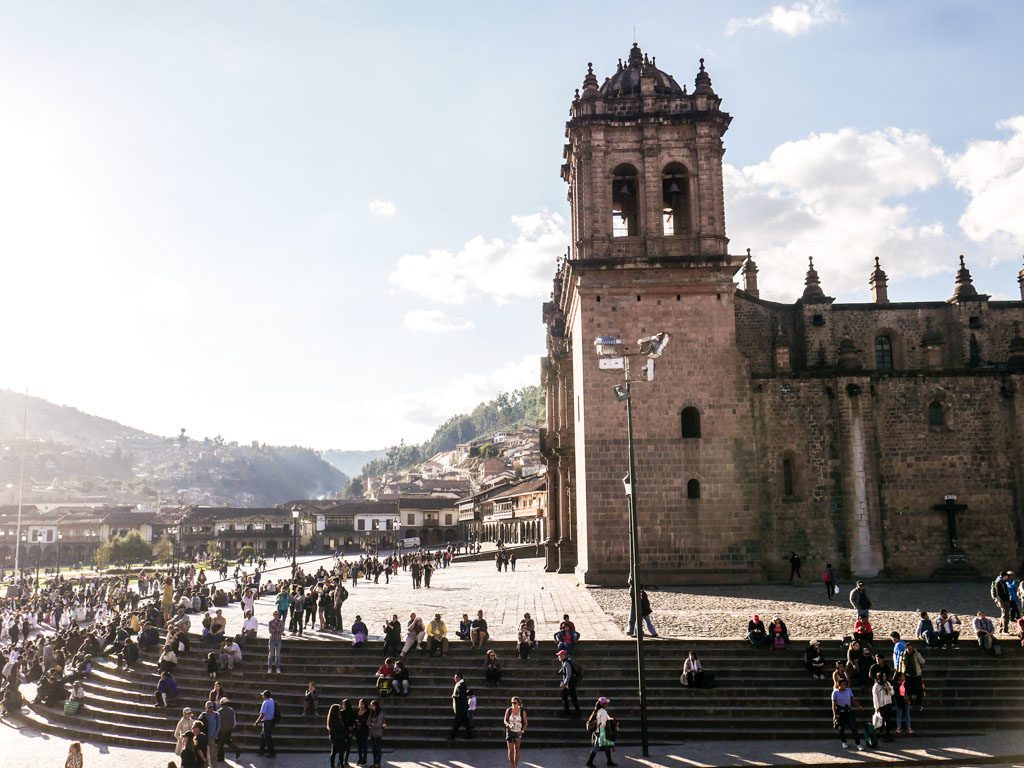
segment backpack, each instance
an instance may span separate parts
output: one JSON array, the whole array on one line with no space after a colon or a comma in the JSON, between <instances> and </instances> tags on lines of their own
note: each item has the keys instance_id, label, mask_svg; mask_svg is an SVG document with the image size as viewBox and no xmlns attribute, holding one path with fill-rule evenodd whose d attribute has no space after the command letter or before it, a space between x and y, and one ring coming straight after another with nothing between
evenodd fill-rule
<instances>
[{"instance_id":1,"label":"backpack","mask_svg":"<svg viewBox=\"0 0 1024 768\"><path fill-rule=\"evenodd\" d=\"M584 669L574 661L570 661L572 672L572 681L575 686L579 686L582 682L584 678Z\"/></svg>"},{"instance_id":2,"label":"backpack","mask_svg":"<svg viewBox=\"0 0 1024 768\"><path fill-rule=\"evenodd\" d=\"M281 722L282 716L282 709L280 705L274 699L274 715L272 721L275 725Z\"/></svg>"},{"instance_id":3,"label":"backpack","mask_svg":"<svg viewBox=\"0 0 1024 768\"><path fill-rule=\"evenodd\" d=\"M593 713L586 722L586 730L590 733L594 733L597 729L597 723L596 718Z\"/></svg>"},{"instance_id":4,"label":"backpack","mask_svg":"<svg viewBox=\"0 0 1024 768\"><path fill-rule=\"evenodd\" d=\"M339 585L341 593L341 601L344 602L349 596L347 589L343 585Z\"/></svg>"}]
</instances>

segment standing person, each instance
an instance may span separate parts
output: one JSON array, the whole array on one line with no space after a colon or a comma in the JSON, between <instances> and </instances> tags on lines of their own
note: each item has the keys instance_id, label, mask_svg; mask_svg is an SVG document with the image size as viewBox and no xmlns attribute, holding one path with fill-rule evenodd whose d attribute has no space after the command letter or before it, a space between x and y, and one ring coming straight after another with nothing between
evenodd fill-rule
<instances>
[{"instance_id":1,"label":"standing person","mask_svg":"<svg viewBox=\"0 0 1024 768\"><path fill-rule=\"evenodd\" d=\"M575 717L581 717L581 711L577 695L578 678L577 669L567 651L561 649L556 655L561 665L559 669L561 698L563 705L563 716L569 717L570 713L569 703L571 699L573 704Z\"/></svg>"},{"instance_id":2,"label":"standing person","mask_svg":"<svg viewBox=\"0 0 1024 768\"><path fill-rule=\"evenodd\" d=\"M190 730L181 737L180 750L181 768L201 768L197 754L193 731Z\"/></svg>"},{"instance_id":3,"label":"standing person","mask_svg":"<svg viewBox=\"0 0 1024 768\"><path fill-rule=\"evenodd\" d=\"M840 678L837 684L837 688L831 694L833 721L833 727L838 729L843 748L848 748L846 730L850 730L855 740L856 748L862 750L858 729L854 713L854 700L852 692L850 691L844 678Z\"/></svg>"},{"instance_id":4,"label":"standing person","mask_svg":"<svg viewBox=\"0 0 1024 768\"><path fill-rule=\"evenodd\" d=\"M203 726L198 720L193 723L192 736L196 763L199 768L206 768L209 760L209 739L203 731Z\"/></svg>"},{"instance_id":5,"label":"standing person","mask_svg":"<svg viewBox=\"0 0 1024 768\"><path fill-rule=\"evenodd\" d=\"M451 698L454 716L451 730L448 739L449 746L453 743L461 726L465 726L468 739L472 739L472 728L469 718L469 706L468 687L461 672L455 672L454 677L454 686Z\"/></svg>"},{"instance_id":6,"label":"standing person","mask_svg":"<svg viewBox=\"0 0 1024 768\"><path fill-rule=\"evenodd\" d=\"M369 729L369 709L365 699L359 699L355 714L354 735L356 740L358 753L357 765L363 766L367 765Z\"/></svg>"},{"instance_id":7,"label":"standing person","mask_svg":"<svg viewBox=\"0 0 1024 768\"><path fill-rule=\"evenodd\" d=\"M285 625L280 611L275 611L272 618L268 623L268 630L269 636L268 643L267 674L271 673L272 668L276 668L276 673L281 674L281 652Z\"/></svg>"},{"instance_id":8,"label":"standing person","mask_svg":"<svg viewBox=\"0 0 1024 768\"><path fill-rule=\"evenodd\" d=\"M221 722L219 713L215 710L215 704L211 701L205 702L205 709L199 718L207 739L206 751L210 768L214 768L216 764L216 755L215 748L220 737L220 726Z\"/></svg>"},{"instance_id":9,"label":"standing person","mask_svg":"<svg viewBox=\"0 0 1024 768\"><path fill-rule=\"evenodd\" d=\"M382 742L386 725L380 702L376 698L370 702L369 709L369 718L368 722L370 743L373 760L372 768L380 768L382 757Z\"/></svg>"},{"instance_id":10,"label":"standing person","mask_svg":"<svg viewBox=\"0 0 1024 768\"><path fill-rule=\"evenodd\" d=\"M342 718L342 710L340 705L336 703L330 706L326 720L326 728L328 732L331 746L330 761L330 767L335 768L337 760L342 768L346 765L345 758L349 739L347 727Z\"/></svg>"},{"instance_id":11,"label":"standing person","mask_svg":"<svg viewBox=\"0 0 1024 768\"><path fill-rule=\"evenodd\" d=\"M875 713L873 724L882 730L886 741L893 741L891 732L894 706L893 701L893 688L887 680L883 672L877 672L872 690L872 695Z\"/></svg>"},{"instance_id":12,"label":"standing person","mask_svg":"<svg viewBox=\"0 0 1024 768\"><path fill-rule=\"evenodd\" d=\"M835 572L831 563L827 563L822 575L825 586L828 599L830 602L834 600L835 595L837 591L837 581Z\"/></svg>"},{"instance_id":13,"label":"standing person","mask_svg":"<svg viewBox=\"0 0 1024 768\"><path fill-rule=\"evenodd\" d=\"M278 707L269 690L263 690L262 695L262 704L255 724L261 727L259 747L259 754L271 757L276 756L276 751L274 747L272 734L274 725L279 718Z\"/></svg>"},{"instance_id":14,"label":"standing person","mask_svg":"<svg viewBox=\"0 0 1024 768\"><path fill-rule=\"evenodd\" d=\"M237 744L233 741L233 732L236 725L236 714L234 710L230 705L230 700L226 697L221 697L218 701L219 706L218 713L220 716L220 735L218 742L217 757L218 761L224 761L224 755L225 747L229 745L235 752L235 757L236 761L240 759L241 751Z\"/></svg>"},{"instance_id":15,"label":"standing person","mask_svg":"<svg viewBox=\"0 0 1024 768\"><path fill-rule=\"evenodd\" d=\"M924 661L923 657L918 653L913 645L907 645L906 649L901 658L901 664L897 669L904 674L907 696L910 703L919 705L919 712L923 710L924 687L922 680Z\"/></svg>"},{"instance_id":16,"label":"standing person","mask_svg":"<svg viewBox=\"0 0 1024 768\"><path fill-rule=\"evenodd\" d=\"M186 733L190 733L194 721L191 708L185 707L182 711L182 716L175 728L173 734L175 742L175 753L180 756L183 745L182 742L182 736Z\"/></svg>"},{"instance_id":17,"label":"standing person","mask_svg":"<svg viewBox=\"0 0 1024 768\"><path fill-rule=\"evenodd\" d=\"M648 595L641 584L640 595L640 613L643 621L652 637L658 636L651 617L653 613ZM633 609L631 600L631 608L627 631L627 635L632 637L635 636L635 613ZM643 629L641 626L640 630L642 633Z\"/></svg>"},{"instance_id":18,"label":"standing person","mask_svg":"<svg viewBox=\"0 0 1024 768\"><path fill-rule=\"evenodd\" d=\"M991 588L991 596L1000 614L1001 627L1004 634L1009 634L1009 623L1011 616L1011 596L1008 585L1009 571L1003 571L993 582Z\"/></svg>"},{"instance_id":19,"label":"standing person","mask_svg":"<svg viewBox=\"0 0 1024 768\"><path fill-rule=\"evenodd\" d=\"M790 551L789 560L791 570L788 582L793 583L794 575L802 580L802 577L800 572L801 566L801 559L795 551Z\"/></svg>"},{"instance_id":20,"label":"standing person","mask_svg":"<svg viewBox=\"0 0 1024 768\"><path fill-rule=\"evenodd\" d=\"M506 709L503 720L505 729L505 738L510 768L518 768L521 755L521 743L528 724L526 712L519 696L513 696L510 703L510 707Z\"/></svg>"},{"instance_id":21,"label":"standing person","mask_svg":"<svg viewBox=\"0 0 1024 768\"><path fill-rule=\"evenodd\" d=\"M83 768L83 758L81 745L79 742L75 742L69 745L68 753L65 764L65 768Z\"/></svg>"},{"instance_id":22,"label":"standing person","mask_svg":"<svg viewBox=\"0 0 1024 768\"><path fill-rule=\"evenodd\" d=\"M591 732L592 748L586 764L590 768L595 768L594 759L598 751L604 751L607 760L606 765L611 766L617 765L612 759L611 753L614 742L609 737L608 728L613 719L607 709L610 700L603 696L597 699L593 710L587 721L587 730Z\"/></svg>"},{"instance_id":23,"label":"standing person","mask_svg":"<svg viewBox=\"0 0 1024 768\"><path fill-rule=\"evenodd\" d=\"M901 672L896 672L893 683L893 700L896 712L896 728L894 733L899 736L903 731L904 722L907 734L913 734L911 719L911 709L907 692L904 676Z\"/></svg>"},{"instance_id":24,"label":"standing person","mask_svg":"<svg viewBox=\"0 0 1024 768\"><path fill-rule=\"evenodd\" d=\"M872 604L867 592L863 581L858 581L854 589L850 591L849 599L850 605L855 608L858 617L867 620L869 619L869 614Z\"/></svg>"}]
</instances>

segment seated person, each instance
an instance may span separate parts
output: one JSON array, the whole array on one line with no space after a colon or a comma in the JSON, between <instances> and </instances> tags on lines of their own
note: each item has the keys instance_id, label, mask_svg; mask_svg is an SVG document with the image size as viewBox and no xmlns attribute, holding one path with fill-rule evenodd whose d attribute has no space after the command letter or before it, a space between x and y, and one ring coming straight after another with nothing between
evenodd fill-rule
<instances>
[{"instance_id":1,"label":"seated person","mask_svg":"<svg viewBox=\"0 0 1024 768\"><path fill-rule=\"evenodd\" d=\"M435 656L435 650L443 656L448 649L447 628L441 618L441 614L437 613L434 618L427 627L428 649L430 656Z\"/></svg>"},{"instance_id":2,"label":"seated person","mask_svg":"<svg viewBox=\"0 0 1024 768\"><path fill-rule=\"evenodd\" d=\"M705 673L700 661L698 660L696 652L690 651L684 664L681 682L688 687L693 688L703 688Z\"/></svg>"},{"instance_id":3,"label":"seated person","mask_svg":"<svg viewBox=\"0 0 1024 768\"><path fill-rule=\"evenodd\" d=\"M391 658L386 658L375 673L375 681L378 692L382 693L389 693L392 691L394 671L393 662Z\"/></svg>"},{"instance_id":4,"label":"seated person","mask_svg":"<svg viewBox=\"0 0 1024 768\"><path fill-rule=\"evenodd\" d=\"M314 716L318 715L318 708L319 692L315 682L310 681L303 696L303 714L309 716Z\"/></svg>"},{"instance_id":5,"label":"seated person","mask_svg":"<svg viewBox=\"0 0 1024 768\"><path fill-rule=\"evenodd\" d=\"M494 650L489 650L486 655L484 665L485 679L488 685L495 685L499 684L501 680L502 670L501 665Z\"/></svg>"},{"instance_id":6,"label":"seated person","mask_svg":"<svg viewBox=\"0 0 1024 768\"><path fill-rule=\"evenodd\" d=\"M580 636L568 614L564 614L557 633L555 633L554 638L557 645L557 650L564 650L571 654L573 651L575 644L579 642Z\"/></svg>"},{"instance_id":7,"label":"seated person","mask_svg":"<svg viewBox=\"0 0 1024 768\"><path fill-rule=\"evenodd\" d=\"M838 689L840 681L849 687L849 675L848 675L846 663L841 660L836 660L832 677L834 689Z\"/></svg>"},{"instance_id":8,"label":"seated person","mask_svg":"<svg viewBox=\"0 0 1024 768\"><path fill-rule=\"evenodd\" d=\"M916 631L916 637L924 641L927 647L937 647L939 644L938 634L935 630L933 622L926 611L921 611L919 615L919 620Z\"/></svg>"},{"instance_id":9,"label":"seated person","mask_svg":"<svg viewBox=\"0 0 1024 768\"><path fill-rule=\"evenodd\" d=\"M940 611L938 619L938 625L937 629L938 641L943 648L949 647L958 648L958 643L960 634L959 627L961 623L959 617L955 615L950 615L943 607Z\"/></svg>"},{"instance_id":10,"label":"seated person","mask_svg":"<svg viewBox=\"0 0 1024 768\"><path fill-rule=\"evenodd\" d=\"M524 619L520 624L517 641L517 654L520 659L528 659L532 650L533 644L531 636L531 632L527 629Z\"/></svg>"},{"instance_id":11,"label":"seated person","mask_svg":"<svg viewBox=\"0 0 1024 768\"><path fill-rule=\"evenodd\" d=\"M171 646L167 644L158 658L158 668L160 672L166 672L173 673L178 663L177 655Z\"/></svg>"},{"instance_id":12,"label":"seated person","mask_svg":"<svg viewBox=\"0 0 1024 768\"><path fill-rule=\"evenodd\" d=\"M863 645L873 643L873 628L868 619L863 617L858 617L854 625L853 636L857 641Z\"/></svg>"},{"instance_id":13,"label":"seated person","mask_svg":"<svg viewBox=\"0 0 1024 768\"><path fill-rule=\"evenodd\" d=\"M61 682L61 676L52 669L42 677L37 684L37 691L35 702L50 705L62 704L69 694Z\"/></svg>"},{"instance_id":14,"label":"seated person","mask_svg":"<svg viewBox=\"0 0 1024 768\"><path fill-rule=\"evenodd\" d=\"M225 668L230 671L234 669L236 665L240 665L242 661L242 651L239 645L234 638L227 638L223 644L220 656L220 665L222 669Z\"/></svg>"},{"instance_id":15,"label":"seated person","mask_svg":"<svg viewBox=\"0 0 1024 768\"><path fill-rule=\"evenodd\" d=\"M368 628L359 615L356 615L355 620L351 626L351 631L353 636L352 647L362 647L366 642L368 638Z\"/></svg>"},{"instance_id":16,"label":"seated person","mask_svg":"<svg viewBox=\"0 0 1024 768\"><path fill-rule=\"evenodd\" d=\"M819 641L813 639L809 644L805 652L805 667L814 679L821 680L824 678L824 673L825 659L820 649Z\"/></svg>"},{"instance_id":17,"label":"seated person","mask_svg":"<svg viewBox=\"0 0 1024 768\"><path fill-rule=\"evenodd\" d=\"M535 629L536 631L535 622L529 613L525 613L520 623L521 627L525 625L525 627L529 634L531 646L535 647L536 643Z\"/></svg>"},{"instance_id":18,"label":"seated person","mask_svg":"<svg viewBox=\"0 0 1024 768\"><path fill-rule=\"evenodd\" d=\"M408 695L409 692L410 678L408 670L403 661L396 659L393 669L393 675L392 679L396 693L404 695Z\"/></svg>"},{"instance_id":19,"label":"seated person","mask_svg":"<svg viewBox=\"0 0 1024 768\"><path fill-rule=\"evenodd\" d=\"M393 615L391 620L387 622L383 625L384 637L384 653L389 656L394 656L400 654L402 649L401 634L401 623L398 619L397 615Z\"/></svg>"},{"instance_id":20,"label":"seated person","mask_svg":"<svg viewBox=\"0 0 1024 768\"><path fill-rule=\"evenodd\" d=\"M118 655L118 668L123 667L130 668L138 661L140 654L140 646L134 642L128 641L124 645L121 651ZM145 636L145 629L141 635Z\"/></svg>"},{"instance_id":21,"label":"seated person","mask_svg":"<svg viewBox=\"0 0 1024 768\"><path fill-rule=\"evenodd\" d=\"M775 614L767 629L771 642L772 649L785 649L789 642L789 639L787 627L778 614Z\"/></svg>"},{"instance_id":22,"label":"seated person","mask_svg":"<svg viewBox=\"0 0 1024 768\"><path fill-rule=\"evenodd\" d=\"M747 640L756 648L763 648L770 644L770 639L764 624L758 615L753 615L750 621L748 621L748 629Z\"/></svg>"},{"instance_id":23,"label":"seated person","mask_svg":"<svg viewBox=\"0 0 1024 768\"><path fill-rule=\"evenodd\" d=\"M155 626L150 622L146 621L142 625L138 638L138 649L140 653L156 647L159 641L159 634Z\"/></svg>"},{"instance_id":24,"label":"seated person","mask_svg":"<svg viewBox=\"0 0 1024 768\"><path fill-rule=\"evenodd\" d=\"M170 672L162 672L154 696L157 707L168 707L172 706L177 697L178 689L177 684Z\"/></svg>"},{"instance_id":25,"label":"seated person","mask_svg":"<svg viewBox=\"0 0 1024 768\"><path fill-rule=\"evenodd\" d=\"M225 634L227 621L223 615L221 610L217 609L211 623L211 639L215 642L221 642L223 639Z\"/></svg>"},{"instance_id":26,"label":"seated person","mask_svg":"<svg viewBox=\"0 0 1024 768\"><path fill-rule=\"evenodd\" d=\"M258 627L259 625L258 621L251 610L245 612L245 618L242 627L242 635L243 639L254 638L257 636Z\"/></svg>"},{"instance_id":27,"label":"seated person","mask_svg":"<svg viewBox=\"0 0 1024 768\"><path fill-rule=\"evenodd\" d=\"M996 644L995 635L995 630L993 622L987 617L983 611L979 611L976 617L973 621L973 627L975 631L979 646L984 651L989 651L994 653L994 649Z\"/></svg>"},{"instance_id":28,"label":"seated person","mask_svg":"<svg viewBox=\"0 0 1024 768\"><path fill-rule=\"evenodd\" d=\"M425 636L425 629L421 618L412 612L406 626L407 632L405 642L400 655L404 657L409 651L416 647L422 648Z\"/></svg>"},{"instance_id":29,"label":"seated person","mask_svg":"<svg viewBox=\"0 0 1024 768\"><path fill-rule=\"evenodd\" d=\"M470 640L471 626L471 622L468 616L468 614L464 613L460 622L459 627L456 633L457 637L461 640L467 641Z\"/></svg>"},{"instance_id":30,"label":"seated person","mask_svg":"<svg viewBox=\"0 0 1024 768\"><path fill-rule=\"evenodd\" d=\"M478 610L477 616L472 620L471 625L470 639L472 647L477 648L482 648L483 643L488 639L488 626L483 614L483 610Z\"/></svg>"},{"instance_id":31,"label":"seated person","mask_svg":"<svg viewBox=\"0 0 1024 768\"><path fill-rule=\"evenodd\" d=\"M80 679L74 683L74 684L71 690L69 698L72 701L76 703L79 710L84 706L86 693L84 687Z\"/></svg>"}]
</instances>

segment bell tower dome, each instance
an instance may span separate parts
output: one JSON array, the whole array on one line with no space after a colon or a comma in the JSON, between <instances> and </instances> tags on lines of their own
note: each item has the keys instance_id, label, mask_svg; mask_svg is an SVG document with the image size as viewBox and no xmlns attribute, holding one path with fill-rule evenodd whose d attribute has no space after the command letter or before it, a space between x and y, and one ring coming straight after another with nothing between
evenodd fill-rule
<instances>
[{"instance_id":1,"label":"bell tower dome","mask_svg":"<svg viewBox=\"0 0 1024 768\"><path fill-rule=\"evenodd\" d=\"M728 263L722 170L723 136L733 118L723 110L702 58L691 94L634 43L625 64L620 59L615 73L600 85L591 65L571 107L561 176L568 184L572 218L573 259L642 259L662 256L695 257L704 262L720 259Z\"/></svg>"}]
</instances>

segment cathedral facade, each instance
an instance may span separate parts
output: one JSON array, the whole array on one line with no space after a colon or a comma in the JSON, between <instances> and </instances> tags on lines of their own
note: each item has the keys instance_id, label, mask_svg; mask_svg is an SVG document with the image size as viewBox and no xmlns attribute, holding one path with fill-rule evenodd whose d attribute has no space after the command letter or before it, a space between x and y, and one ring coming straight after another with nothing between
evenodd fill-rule
<instances>
[{"instance_id":1,"label":"cathedral facade","mask_svg":"<svg viewBox=\"0 0 1024 768\"><path fill-rule=\"evenodd\" d=\"M639 572L648 583L743 583L787 576L789 551L798 551L813 574L830 561L840 573L860 577L924 578L987 575L1020 565L1024 551L1024 269L1020 279L1021 301L992 301L974 287L966 263L951 260L951 298L926 302L890 302L882 265L867 275L873 302L842 305L827 295L810 261L802 297L792 305L762 300L753 259L730 254L726 228L722 168L724 135L731 123L702 60L691 92L634 45L626 60L601 84L591 66L571 106L562 169L571 208L572 247L557 267L551 299L543 308L548 350L541 367L548 414L541 445L547 464L547 567L594 584L625 584L628 572L627 430L625 409L612 388L623 381L623 369L602 365L593 343L598 336L620 337L635 353L635 340L665 331L672 339L649 381L638 360L631 370Z\"/></svg>"}]
</instances>

